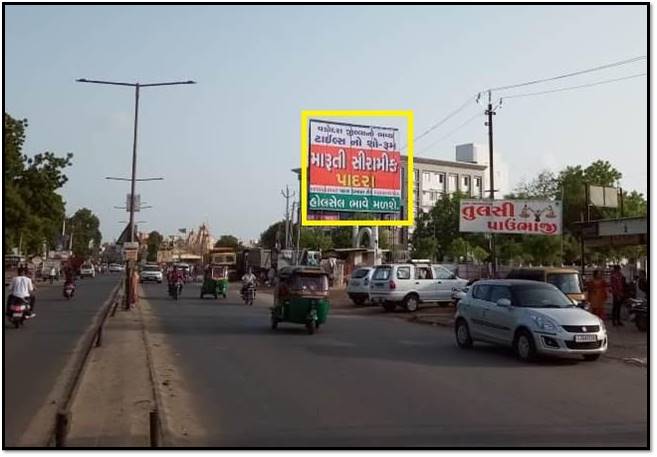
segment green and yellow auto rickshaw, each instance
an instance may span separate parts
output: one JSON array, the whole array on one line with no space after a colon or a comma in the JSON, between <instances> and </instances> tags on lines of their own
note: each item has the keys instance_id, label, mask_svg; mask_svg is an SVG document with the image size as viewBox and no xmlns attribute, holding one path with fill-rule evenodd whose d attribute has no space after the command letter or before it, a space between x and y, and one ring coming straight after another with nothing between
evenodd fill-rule
<instances>
[{"instance_id":1,"label":"green and yellow auto rickshaw","mask_svg":"<svg viewBox=\"0 0 657 457\"><path fill-rule=\"evenodd\" d=\"M281 268L278 274L278 283L275 289L274 298L274 305L271 309L271 328L275 330L280 322L287 322L305 325L309 334L313 334L326 321L330 306L328 298L328 274L319 268L302 266L290 266Z\"/></svg>"},{"instance_id":2,"label":"green and yellow auto rickshaw","mask_svg":"<svg viewBox=\"0 0 657 457\"><path fill-rule=\"evenodd\" d=\"M213 295L215 299L220 295L226 299L228 287L228 267L224 265L209 265L205 271L204 278L200 294L200 298L203 298L207 294Z\"/></svg>"}]
</instances>

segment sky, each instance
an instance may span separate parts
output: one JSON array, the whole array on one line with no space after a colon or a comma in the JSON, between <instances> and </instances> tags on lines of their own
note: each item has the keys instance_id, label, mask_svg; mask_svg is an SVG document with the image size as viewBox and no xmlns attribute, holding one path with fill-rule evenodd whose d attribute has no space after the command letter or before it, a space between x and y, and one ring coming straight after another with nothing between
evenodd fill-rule
<instances>
[{"instance_id":1,"label":"sky","mask_svg":"<svg viewBox=\"0 0 657 457\"><path fill-rule=\"evenodd\" d=\"M297 181L291 169L299 166L301 110L413 110L417 135L486 89L563 74L647 54L647 6L619 5L568 6L448 5L402 6L212 6L49 6L5 5L4 111L15 117L29 119L25 152L30 155L46 151L74 154L73 165L67 170L68 182L62 190L68 215L85 206L99 216L105 242L118 237L128 214L113 206L124 206L130 183L104 180L105 176L130 176L135 92L131 88L75 83L80 78L147 83L193 79L197 85L144 88L140 95L137 175L142 178L163 176L164 180L137 184L142 203L153 206L137 215L141 230L156 230L166 235L207 222L214 235L233 234L244 240L254 239L285 212L285 200L279 192L287 184L296 189ZM647 160L647 77L643 77L566 92L504 100L495 118L495 148L510 167L511 187L547 168L556 172L570 165L587 165L598 159L609 160L623 175L622 188L647 193ZM415 144L416 156L454 160L454 145L468 142L487 143L485 120L474 116L485 108L472 101L458 114ZM577 85L647 72L644 61L548 83L492 93L494 98Z\"/></svg>"}]
</instances>

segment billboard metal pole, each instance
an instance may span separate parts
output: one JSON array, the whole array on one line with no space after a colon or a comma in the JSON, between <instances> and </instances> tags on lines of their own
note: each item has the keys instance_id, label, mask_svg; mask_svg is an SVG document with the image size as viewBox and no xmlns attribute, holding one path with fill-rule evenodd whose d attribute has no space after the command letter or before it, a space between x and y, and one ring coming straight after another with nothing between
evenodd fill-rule
<instances>
[{"instance_id":1,"label":"billboard metal pole","mask_svg":"<svg viewBox=\"0 0 657 457\"><path fill-rule=\"evenodd\" d=\"M494 175L493 142L493 115L496 114L493 109L491 97L491 91L488 91L488 108L486 111L488 118L486 125L488 126L489 150L489 171L490 175L489 184L490 193L489 198L494 201ZM494 279L496 276L497 272L496 261L497 263L496 254L495 237L494 233L491 233L490 243L491 251L491 272Z\"/></svg>"}]
</instances>

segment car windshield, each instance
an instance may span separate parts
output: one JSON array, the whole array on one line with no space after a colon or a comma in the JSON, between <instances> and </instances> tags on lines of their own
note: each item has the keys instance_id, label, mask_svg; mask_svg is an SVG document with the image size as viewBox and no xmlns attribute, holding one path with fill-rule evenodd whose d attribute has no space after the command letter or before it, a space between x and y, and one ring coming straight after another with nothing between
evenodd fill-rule
<instances>
[{"instance_id":1,"label":"car windshield","mask_svg":"<svg viewBox=\"0 0 657 457\"><path fill-rule=\"evenodd\" d=\"M547 282L548 282L554 285L566 294L577 294L582 293L581 283L580 278L578 273L572 272L567 273L552 273L547 275Z\"/></svg>"},{"instance_id":2,"label":"car windshield","mask_svg":"<svg viewBox=\"0 0 657 457\"><path fill-rule=\"evenodd\" d=\"M566 308L574 306L562 291L550 285L544 284L528 285L516 285L512 287L513 301L513 306L533 308Z\"/></svg>"},{"instance_id":3,"label":"car windshield","mask_svg":"<svg viewBox=\"0 0 657 457\"><path fill-rule=\"evenodd\" d=\"M353 278L362 278L368 275L369 269L359 269L355 271L354 271L351 276Z\"/></svg>"},{"instance_id":4,"label":"car windshield","mask_svg":"<svg viewBox=\"0 0 657 457\"><path fill-rule=\"evenodd\" d=\"M387 280L389 279L391 274L392 268L388 266L389 267L377 267L373 275L372 279L375 280Z\"/></svg>"},{"instance_id":5,"label":"car windshield","mask_svg":"<svg viewBox=\"0 0 657 457\"><path fill-rule=\"evenodd\" d=\"M145 266L142 271L155 272L160 271L158 267L152 266Z\"/></svg>"}]
</instances>

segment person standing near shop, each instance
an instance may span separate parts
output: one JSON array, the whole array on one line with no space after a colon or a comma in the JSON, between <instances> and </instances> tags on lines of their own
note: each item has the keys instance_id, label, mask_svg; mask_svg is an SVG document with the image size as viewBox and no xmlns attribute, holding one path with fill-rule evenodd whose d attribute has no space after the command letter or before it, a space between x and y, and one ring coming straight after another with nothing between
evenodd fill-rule
<instances>
[{"instance_id":1,"label":"person standing near shop","mask_svg":"<svg viewBox=\"0 0 657 457\"><path fill-rule=\"evenodd\" d=\"M593 313L605 321L605 305L608 296L607 291L609 286L602 276L601 271L596 269L593 273L593 277L587 286L588 297Z\"/></svg>"},{"instance_id":2,"label":"person standing near shop","mask_svg":"<svg viewBox=\"0 0 657 457\"><path fill-rule=\"evenodd\" d=\"M625 298L626 282L619 265L614 265L610 280L613 300L612 311L612 324L615 326L623 326L620 317L620 312L622 304Z\"/></svg>"}]
</instances>

